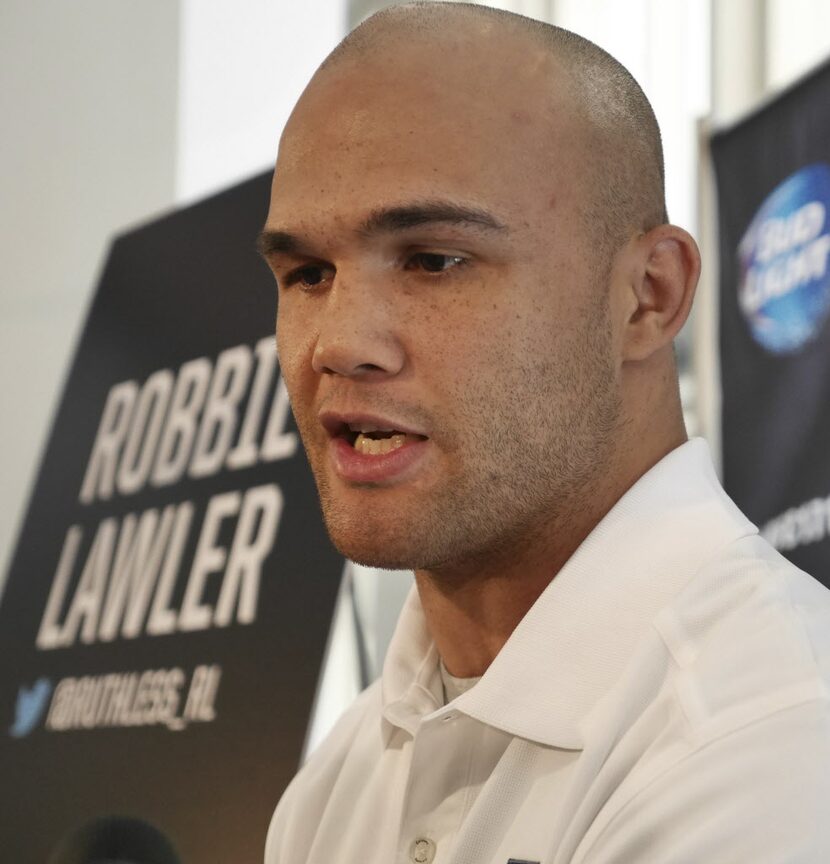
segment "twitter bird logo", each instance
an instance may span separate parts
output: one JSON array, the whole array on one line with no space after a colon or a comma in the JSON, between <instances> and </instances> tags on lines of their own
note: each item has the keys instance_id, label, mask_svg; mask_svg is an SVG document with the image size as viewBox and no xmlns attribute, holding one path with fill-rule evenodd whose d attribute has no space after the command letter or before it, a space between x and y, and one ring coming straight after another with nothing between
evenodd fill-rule
<instances>
[{"instance_id":1,"label":"twitter bird logo","mask_svg":"<svg viewBox=\"0 0 830 864\"><path fill-rule=\"evenodd\" d=\"M47 704L53 688L52 681L42 676L31 687L21 686L17 697L15 723L9 728L9 734L13 737L19 738L27 735L32 731L39 721Z\"/></svg>"}]
</instances>

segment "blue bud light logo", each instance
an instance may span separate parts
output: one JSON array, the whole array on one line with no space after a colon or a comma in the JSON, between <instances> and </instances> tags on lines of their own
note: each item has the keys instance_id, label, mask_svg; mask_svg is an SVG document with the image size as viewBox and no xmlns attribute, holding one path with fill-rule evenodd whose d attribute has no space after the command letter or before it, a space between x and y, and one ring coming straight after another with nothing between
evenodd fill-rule
<instances>
[{"instance_id":1,"label":"blue bud light logo","mask_svg":"<svg viewBox=\"0 0 830 864\"><path fill-rule=\"evenodd\" d=\"M827 269L830 252L830 226L827 221L830 204L830 166L818 162L800 170L781 183L765 200L739 244L740 267L739 304L755 340L769 352L780 355L795 352L818 334L830 310L830 274Z\"/></svg>"}]
</instances>

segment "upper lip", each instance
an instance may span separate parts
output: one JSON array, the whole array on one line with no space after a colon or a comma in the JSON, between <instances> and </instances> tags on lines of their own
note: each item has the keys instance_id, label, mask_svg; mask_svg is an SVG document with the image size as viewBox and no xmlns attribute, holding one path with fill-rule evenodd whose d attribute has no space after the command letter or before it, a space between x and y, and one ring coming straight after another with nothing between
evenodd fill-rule
<instances>
[{"instance_id":1,"label":"upper lip","mask_svg":"<svg viewBox=\"0 0 830 864\"><path fill-rule=\"evenodd\" d=\"M376 414L361 412L346 412L324 411L319 414L319 419L330 436L337 437L341 435L348 429L362 428L367 431L393 431L401 433L427 437L424 431L418 428L399 421L391 417Z\"/></svg>"}]
</instances>

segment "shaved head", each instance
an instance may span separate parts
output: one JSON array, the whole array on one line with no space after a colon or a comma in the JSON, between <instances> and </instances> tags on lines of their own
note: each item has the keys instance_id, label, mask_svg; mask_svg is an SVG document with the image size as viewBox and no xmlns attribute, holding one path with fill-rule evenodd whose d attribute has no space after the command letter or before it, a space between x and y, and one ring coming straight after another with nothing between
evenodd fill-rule
<instances>
[{"instance_id":1,"label":"shaved head","mask_svg":"<svg viewBox=\"0 0 830 864\"><path fill-rule=\"evenodd\" d=\"M393 6L377 13L358 26L336 47L320 67L319 74L337 65L339 61L363 62L380 51L423 41L425 45L452 38L459 29L477 29L481 35L499 35L516 39L520 51L522 40L551 54L557 75L547 83L551 87L566 88L575 114L582 122L585 146L581 154L590 183L583 213L588 228L608 259L632 233L644 232L668 221L665 204L663 155L659 128L652 107L637 81L621 63L594 43L566 29L511 12L468 3L416 2ZM538 81L543 93L547 82Z\"/></svg>"},{"instance_id":2,"label":"shaved head","mask_svg":"<svg viewBox=\"0 0 830 864\"><path fill-rule=\"evenodd\" d=\"M661 148L655 116L633 77L607 53L574 34L513 14L467 4L415 3L381 11L353 31L317 70L285 127L274 174L270 211L259 245L276 277L279 293L277 332L281 369L315 477L330 534L343 553L360 563L480 577L481 567L516 560L524 548L548 559L569 552L654 455L684 435L670 341L687 313L696 261L692 238L665 222Z\"/></svg>"}]
</instances>

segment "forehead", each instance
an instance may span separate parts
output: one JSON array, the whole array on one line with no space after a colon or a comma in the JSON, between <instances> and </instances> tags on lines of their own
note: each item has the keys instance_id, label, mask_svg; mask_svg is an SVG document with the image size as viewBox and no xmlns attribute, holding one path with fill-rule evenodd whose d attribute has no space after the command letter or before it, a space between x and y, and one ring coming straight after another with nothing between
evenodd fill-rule
<instances>
[{"instance_id":1,"label":"forehead","mask_svg":"<svg viewBox=\"0 0 830 864\"><path fill-rule=\"evenodd\" d=\"M516 218L575 195L580 178L575 161L581 148L579 127L563 72L541 48L486 41L475 46L446 39L423 45L400 44L357 58L346 58L321 71L306 90L285 129L276 165L270 221L311 208L345 203L348 209L367 212L391 200L429 199L440 197L477 201Z\"/></svg>"}]
</instances>

